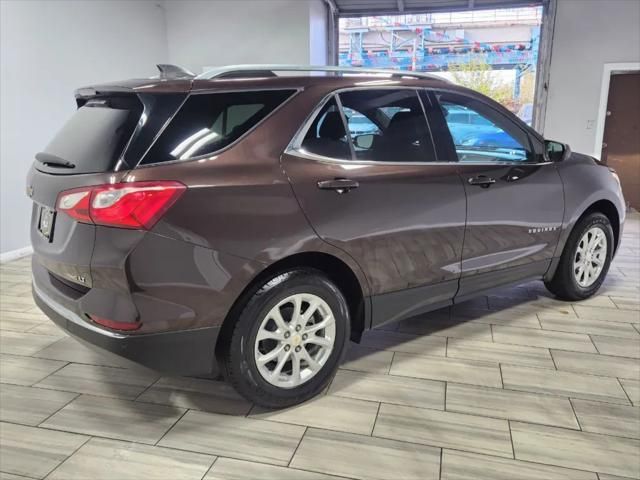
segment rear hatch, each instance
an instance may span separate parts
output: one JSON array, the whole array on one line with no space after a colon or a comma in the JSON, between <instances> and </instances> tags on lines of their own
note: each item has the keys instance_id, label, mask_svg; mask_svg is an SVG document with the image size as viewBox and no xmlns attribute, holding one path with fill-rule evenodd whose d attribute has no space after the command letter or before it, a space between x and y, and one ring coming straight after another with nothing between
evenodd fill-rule
<instances>
[{"instance_id":1,"label":"rear hatch","mask_svg":"<svg viewBox=\"0 0 640 480\"><path fill-rule=\"evenodd\" d=\"M78 109L44 149L38 153L27 178L27 194L32 198L31 239L34 251L34 276L38 268L60 292L71 298L84 294L93 286L95 274L90 267L96 240L97 227L89 222L78 222L57 207L62 192L89 186L115 184L122 181L130 170L135 166L162 127L183 101L190 87L190 81L178 82L172 82L170 88L164 85L135 84L126 88L114 85L81 89L76 94ZM153 93L139 93L146 88Z\"/></svg>"}]
</instances>

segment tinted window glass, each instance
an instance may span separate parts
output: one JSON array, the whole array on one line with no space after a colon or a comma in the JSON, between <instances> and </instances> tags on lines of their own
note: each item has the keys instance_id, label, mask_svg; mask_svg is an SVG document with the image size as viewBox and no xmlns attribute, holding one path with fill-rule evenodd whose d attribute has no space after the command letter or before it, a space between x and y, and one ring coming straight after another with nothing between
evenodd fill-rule
<instances>
[{"instance_id":1,"label":"tinted window glass","mask_svg":"<svg viewBox=\"0 0 640 480\"><path fill-rule=\"evenodd\" d=\"M533 161L534 157L526 133L497 111L472 98L448 93L436 93L441 108L453 140L459 162L493 162L516 161L520 162ZM466 120L460 121L464 115Z\"/></svg>"},{"instance_id":2,"label":"tinted window glass","mask_svg":"<svg viewBox=\"0 0 640 480\"><path fill-rule=\"evenodd\" d=\"M468 124L469 122L469 115L465 113L463 113L449 112L448 116L447 117L449 123Z\"/></svg>"},{"instance_id":3,"label":"tinted window glass","mask_svg":"<svg viewBox=\"0 0 640 480\"><path fill-rule=\"evenodd\" d=\"M358 135L369 134L379 134L380 130L374 121L363 114L351 108L345 107L344 111L350 135L354 137Z\"/></svg>"},{"instance_id":4,"label":"tinted window glass","mask_svg":"<svg viewBox=\"0 0 640 480\"><path fill-rule=\"evenodd\" d=\"M275 90L271 91L254 91L191 95L142 161L145 164L174 160L184 160L216 152L232 143L258 123L295 92L291 90Z\"/></svg>"},{"instance_id":5,"label":"tinted window glass","mask_svg":"<svg viewBox=\"0 0 640 480\"><path fill-rule=\"evenodd\" d=\"M376 126L376 130L365 133L357 133L350 127L350 134L355 147L355 152L358 159L390 162L426 162L435 161L435 155L424 112L416 91L408 89L400 89L396 90L388 89L368 89L345 92L340 94L340 99L346 111L350 109L369 119Z\"/></svg>"},{"instance_id":6,"label":"tinted window glass","mask_svg":"<svg viewBox=\"0 0 640 480\"><path fill-rule=\"evenodd\" d=\"M301 149L308 152L319 155L339 159L351 159L351 153L342 117L338 108L335 99L328 101L317 115L308 130L301 145Z\"/></svg>"},{"instance_id":7,"label":"tinted window glass","mask_svg":"<svg viewBox=\"0 0 640 480\"><path fill-rule=\"evenodd\" d=\"M85 105L78 109L43 151L76 165L71 169L55 169L56 173L71 174L104 172L113 170L118 159L122 153L136 126L142 110L142 106L136 96L128 97L107 97L91 99ZM43 168L42 164L36 163L37 168ZM51 166L48 170L55 168Z\"/></svg>"}]
</instances>

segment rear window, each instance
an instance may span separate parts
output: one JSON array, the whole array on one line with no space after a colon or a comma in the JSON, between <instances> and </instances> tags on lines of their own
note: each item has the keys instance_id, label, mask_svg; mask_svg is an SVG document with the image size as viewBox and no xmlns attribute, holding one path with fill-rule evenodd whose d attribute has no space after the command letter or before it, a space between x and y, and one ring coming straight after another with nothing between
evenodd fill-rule
<instances>
[{"instance_id":1,"label":"rear window","mask_svg":"<svg viewBox=\"0 0 640 480\"><path fill-rule=\"evenodd\" d=\"M136 96L117 96L91 99L77 110L44 150L45 153L55 156L74 165L73 168L64 169L44 165L36 161L37 168L65 174L93 173L111 171L113 170L134 130L142 112L142 105Z\"/></svg>"},{"instance_id":2,"label":"rear window","mask_svg":"<svg viewBox=\"0 0 640 480\"><path fill-rule=\"evenodd\" d=\"M143 165L175 160L185 160L213 153L226 147L250 130L287 99L292 96L295 90L271 90L267 91L253 91L207 94L195 94L190 96L142 161Z\"/></svg>"}]
</instances>

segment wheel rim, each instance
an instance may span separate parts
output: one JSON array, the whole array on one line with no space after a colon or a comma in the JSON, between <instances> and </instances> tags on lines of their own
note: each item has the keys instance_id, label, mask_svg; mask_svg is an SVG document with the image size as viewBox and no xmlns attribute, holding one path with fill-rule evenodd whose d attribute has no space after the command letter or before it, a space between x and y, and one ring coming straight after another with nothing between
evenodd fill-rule
<instances>
[{"instance_id":1,"label":"wheel rim","mask_svg":"<svg viewBox=\"0 0 640 480\"><path fill-rule=\"evenodd\" d=\"M605 232L599 227L592 227L580 239L575 255L573 268L574 276L579 286L584 287L588 287L592 285L596 282L603 270L606 262L607 252L607 238Z\"/></svg>"},{"instance_id":2,"label":"wheel rim","mask_svg":"<svg viewBox=\"0 0 640 480\"><path fill-rule=\"evenodd\" d=\"M302 293L287 297L272 308L262 320L257 333L254 349L254 357L257 368L262 377L271 384L281 388L294 388L307 382L317 374L325 364L333 351L336 330L334 317L331 308L322 298L312 294Z\"/></svg>"}]
</instances>

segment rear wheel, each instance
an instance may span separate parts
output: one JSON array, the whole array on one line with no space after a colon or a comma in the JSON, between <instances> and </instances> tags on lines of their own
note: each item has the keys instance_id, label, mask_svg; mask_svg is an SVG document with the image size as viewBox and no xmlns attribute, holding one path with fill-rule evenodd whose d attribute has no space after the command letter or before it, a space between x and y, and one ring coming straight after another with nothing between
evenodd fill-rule
<instances>
[{"instance_id":1,"label":"rear wheel","mask_svg":"<svg viewBox=\"0 0 640 480\"><path fill-rule=\"evenodd\" d=\"M585 299L595 294L603 282L610 265L613 254L614 243L612 227L607 217L600 213L591 213L577 223L568 239L556 271L552 279L544 284L550 291L562 299L571 300L580 300Z\"/></svg>"},{"instance_id":2,"label":"rear wheel","mask_svg":"<svg viewBox=\"0 0 640 480\"><path fill-rule=\"evenodd\" d=\"M315 395L325 388L333 376L339 364L348 338L349 326L349 315L346 300L338 288L319 271L303 269L284 273L267 282L251 297L238 317L224 359L228 380L244 396L255 404L271 408L280 408L299 403Z\"/></svg>"}]
</instances>

